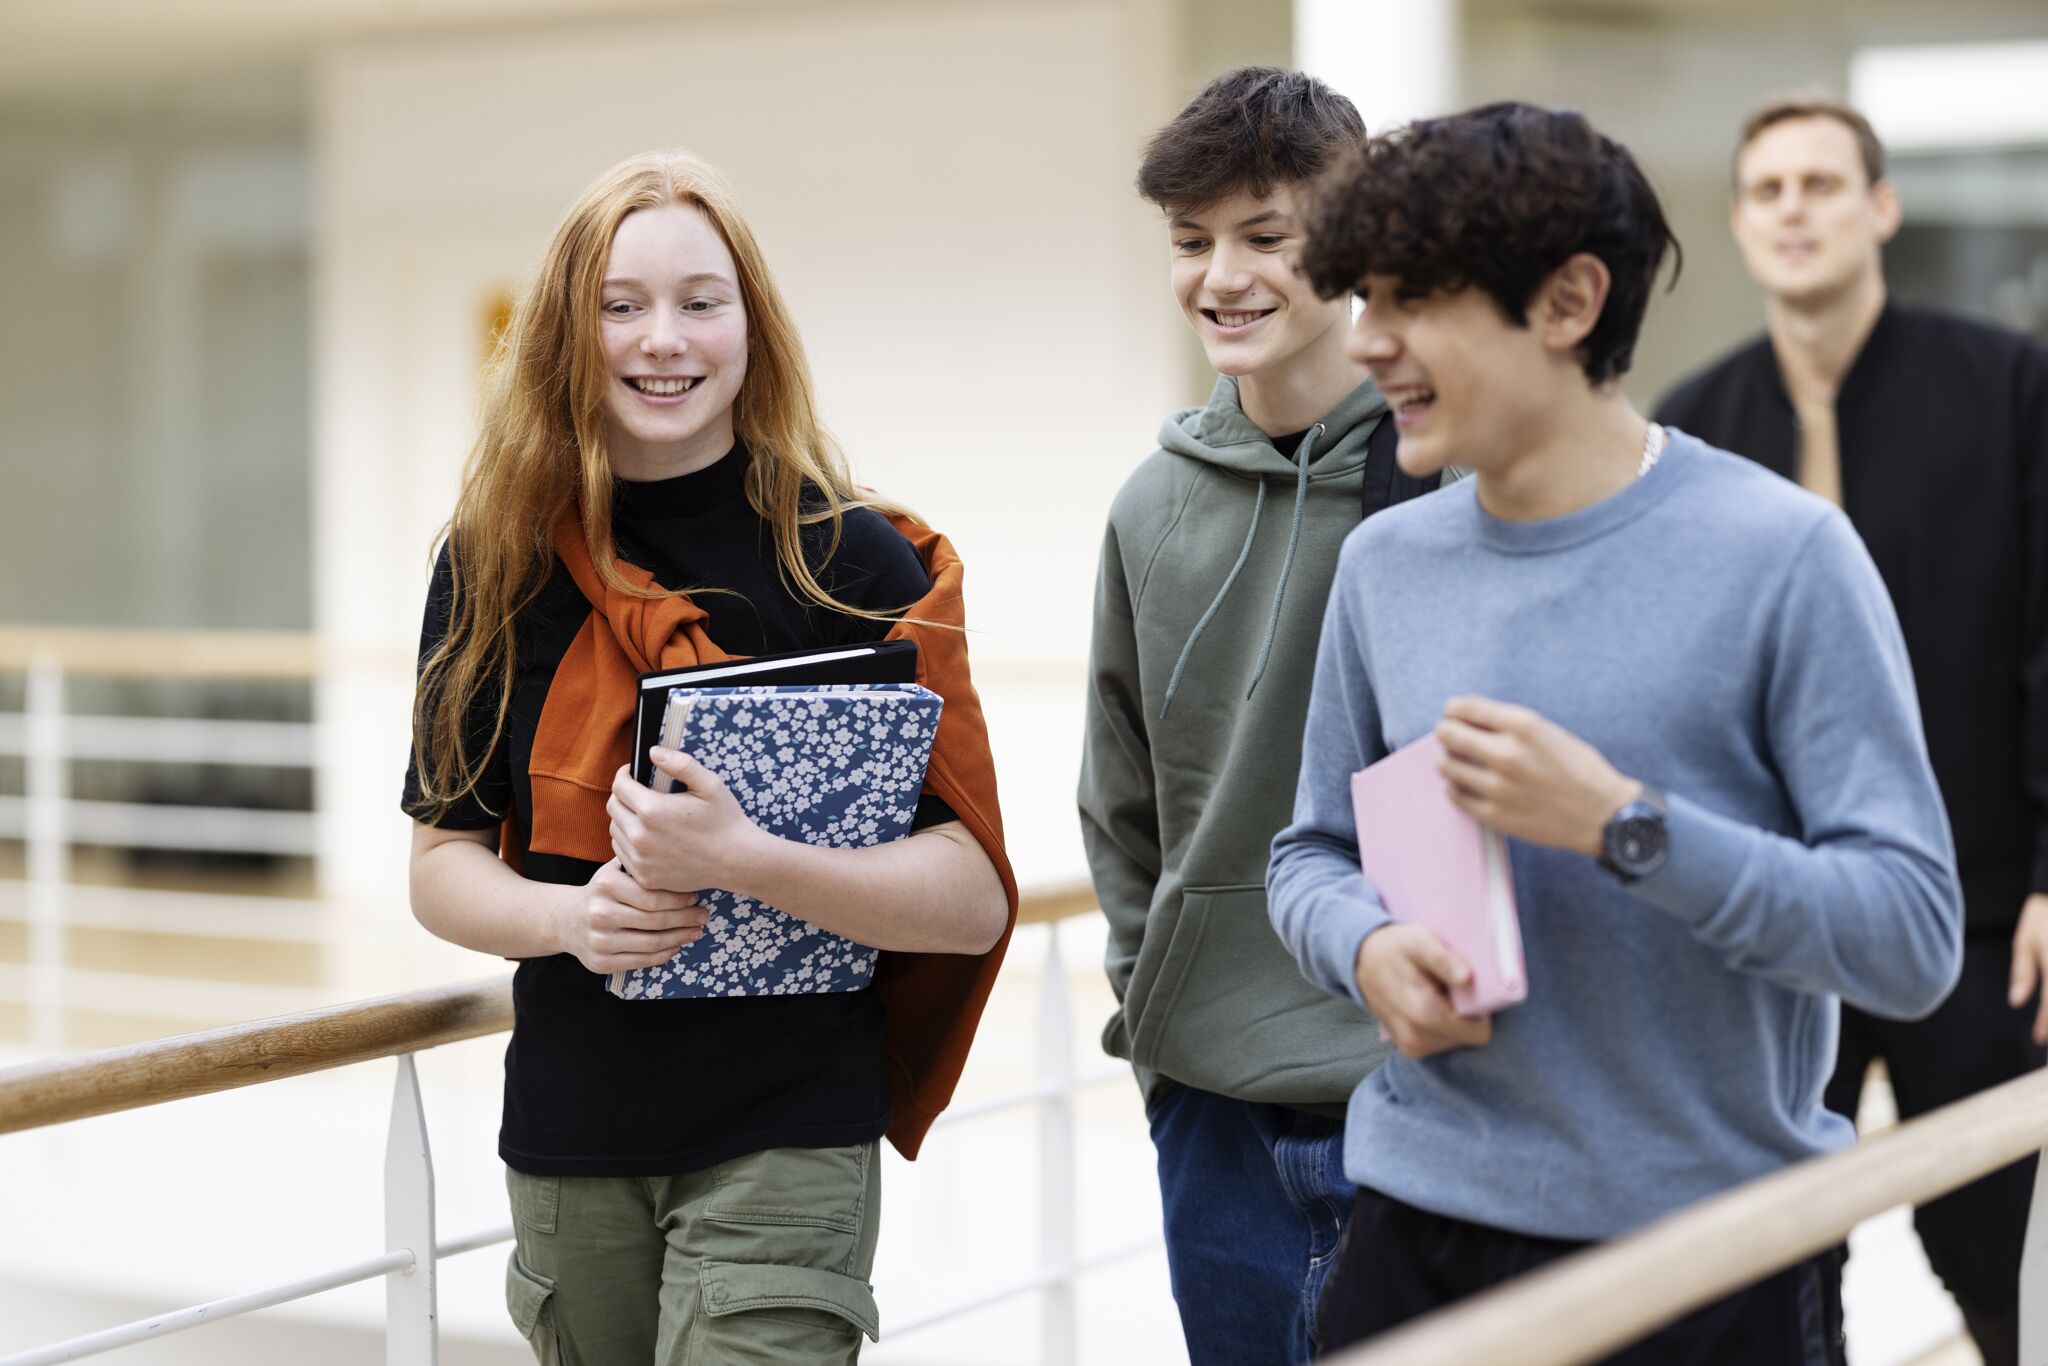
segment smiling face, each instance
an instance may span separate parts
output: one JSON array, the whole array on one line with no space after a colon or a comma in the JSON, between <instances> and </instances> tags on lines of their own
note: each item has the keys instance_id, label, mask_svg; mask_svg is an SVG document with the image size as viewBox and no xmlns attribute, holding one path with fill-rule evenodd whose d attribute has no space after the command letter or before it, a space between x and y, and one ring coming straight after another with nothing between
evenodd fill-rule
<instances>
[{"instance_id":1,"label":"smiling face","mask_svg":"<svg viewBox=\"0 0 2048 1366\"><path fill-rule=\"evenodd\" d=\"M1361 289L1365 305L1354 322L1348 341L1349 357L1367 367L1393 411L1399 435L1397 462L1411 476L1423 477L1454 464L1488 474L1512 458L1531 429L1530 416L1542 410L1573 363L1568 351L1561 370L1558 355L1533 328L1512 324L1489 295L1476 287L1404 298L1395 278L1370 274Z\"/></svg>"},{"instance_id":2,"label":"smiling face","mask_svg":"<svg viewBox=\"0 0 2048 1366\"><path fill-rule=\"evenodd\" d=\"M1881 274L1880 247L1896 233L1900 220L1898 200L1888 181L1870 183L1854 133L1840 121L1826 117L1797 117L1766 126L1738 155L1731 226L1752 277L1772 296L1793 303L1821 302L1875 281Z\"/></svg>"},{"instance_id":3,"label":"smiling face","mask_svg":"<svg viewBox=\"0 0 2048 1366\"><path fill-rule=\"evenodd\" d=\"M603 409L612 468L621 479L652 480L701 469L720 459L734 444L733 408L746 374L748 330L733 254L706 216L694 206L674 203L629 212L614 234L602 284L600 328L609 374Z\"/></svg>"},{"instance_id":4,"label":"smiling face","mask_svg":"<svg viewBox=\"0 0 2048 1366\"><path fill-rule=\"evenodd\" d=\"M1323 363L1314 353L1317 341L1337 339L1349 316L1346 299L1322 300L1296 268L1301 239L1295 187L1281 186L1263 199L1244 193L1174 216L1169 224L1174 295L1217 372L1238 378L1271 377L1307 356L1310 365Z\"/></svg>"}]
</instances>

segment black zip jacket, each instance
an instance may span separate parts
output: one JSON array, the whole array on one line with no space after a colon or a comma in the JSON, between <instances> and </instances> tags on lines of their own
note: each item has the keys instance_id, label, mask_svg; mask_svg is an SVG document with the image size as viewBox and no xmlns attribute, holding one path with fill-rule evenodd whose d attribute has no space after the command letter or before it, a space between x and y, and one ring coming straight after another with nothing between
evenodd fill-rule
<instances>
[{"instance_id":1,"label":"black zip jacket","mask_svg":"<svg viewBox=\"0 0 2048 1366\"><path fill-rule=\"evenodd\" d=\"M2048 892L2048 352L2024 336L1941 313L1888 304L1844 379L1836 406L1843 502L1894 599L1915 675L1930 755L1950 815L1970 928L2010 928L2029 892ZM1800 434L1768 336L1762 337L1685 381L1662 401L1656 419L1797 479Z\"/></svg>"}]
</instances>

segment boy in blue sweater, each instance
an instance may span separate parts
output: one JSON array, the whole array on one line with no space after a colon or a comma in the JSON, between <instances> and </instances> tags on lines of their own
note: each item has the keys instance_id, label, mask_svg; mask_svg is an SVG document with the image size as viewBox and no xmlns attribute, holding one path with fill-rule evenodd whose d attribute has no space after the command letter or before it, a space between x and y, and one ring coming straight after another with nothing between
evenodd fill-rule
<instances>
[{"instance_id":1,"label":"boy in blue sweater","mask_svg":"<svg viewBox=\"0 0 2048 1366\"><path fill-rule=\"evenodd\" d=\"M1655 195L1627 153L1574 114L1505 103L1377 137L1323 189L1303 265L1320 291L1364 296L1350 343L1396 411L1403 470L1418 475L1456 462L1477 477L1370 520L1346 541L1321 638L1293 824L1275 839L1268 886L1273 923L1312 981L1371 1010L1399 1052L1352 1095L1344 1156L1359 1194L1320 1306L1324 1350L1355 1341L1727 1188L1851 1141L1851 1126L1821 1103L1835 1050L1838 998L1887 1016L1924 1015L1948 992L1959 963L1960 906L1948 829L1927 759L1899 629L1882 582L1840 511L1782 479L1639 416L1618 387L1671 237ZM1424 927L1391 922L1357 858L1349 774L1433 730L1445 748L1443 777L1456 804L1509 839L1530 983L1527 1001L1492 1018L1460 1018L1447 995L1470 971ZM1613 1359L1630 1362L1840 1362L1839 1253L1826 1253L1694 1313Z\"/></svg>"}]
</instances>

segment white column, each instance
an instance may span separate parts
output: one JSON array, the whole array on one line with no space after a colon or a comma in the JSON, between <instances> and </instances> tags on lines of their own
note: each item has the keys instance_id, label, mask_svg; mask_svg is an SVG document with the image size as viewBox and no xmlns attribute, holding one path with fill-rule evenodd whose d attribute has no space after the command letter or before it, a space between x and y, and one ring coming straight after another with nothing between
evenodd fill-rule
<instances>
[{"instance_id":1,"label":"white column","mask_svg":"<svg viewBox=\"0 0 2048 1366\"><path fill-rule=\"evenodd\" d=\"M1374 134L1401 123L1454 111L1459 102L1457 71L1459 48L1458 0L1293 0L1295 65L1329 83L1357 104L1369 132Z\"/></svg>"},{"instance_id":2,"label":"white column","mask_svg":"<svg viewBox=\"0 0 2048 1366\"><path fill-rule=\"evenodd\" d=\"M360 128L377 105L349 82L354 55L344 48L325 55L314 83L316 216L312 516L314 625L324 656L316 692L318 877L330 914L329 989L338 994L377 994L421 971L411 954L430 948L405 912L409 824L397 805L409 734L412 656L418 636L433 529L452 510L456 471L465 453L478 343L476 335L443 336L445 329L479 328L482 308L446 307L440 295L469 278L448 268L447 232L393 208L404 187L380 188L373 166L383 146L367 143ZM463 223L480 254L483 228Z\"/></svg>"}]
</instances>

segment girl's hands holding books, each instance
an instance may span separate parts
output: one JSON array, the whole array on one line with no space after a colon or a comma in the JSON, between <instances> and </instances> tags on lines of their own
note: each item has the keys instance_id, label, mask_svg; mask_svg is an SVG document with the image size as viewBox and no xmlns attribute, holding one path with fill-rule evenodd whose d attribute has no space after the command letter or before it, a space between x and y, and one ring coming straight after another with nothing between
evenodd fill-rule
<instances>
[{"instance_id":1,"label":"girl's hands holding books","mask_svg":"<svg viewBox=\"0 0 2048 1366\"><path fill-rule=\"evenodd\" d=\"M680 948L701 938L709 914L697 906L694 894L658 891L648 888L615 859L601 866L565 909L556 927L562 948L594 973L606 974L663 964Z\"/></svg>"},{"instance_id":2,"label":"girl's hands holding books","mask_svg":"<svg viewBox=\"0 0 2048 1366\"><path fill-rule=\"evenodd\" d=\"M684 753L657 746L650 751L654 767L681 783L682 791L658 793L634 780L626 768L618 770L607 805L613 848L619 859L644 886L682 891L721 888L746 894L747 871L759 863L758 845L773 838L750 820L735 797L715 774Z\"/></svg>"}]
</instances>

